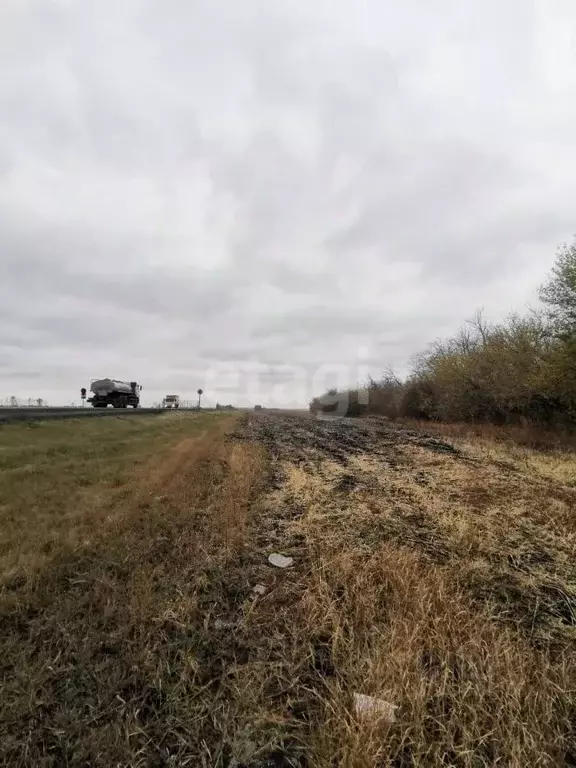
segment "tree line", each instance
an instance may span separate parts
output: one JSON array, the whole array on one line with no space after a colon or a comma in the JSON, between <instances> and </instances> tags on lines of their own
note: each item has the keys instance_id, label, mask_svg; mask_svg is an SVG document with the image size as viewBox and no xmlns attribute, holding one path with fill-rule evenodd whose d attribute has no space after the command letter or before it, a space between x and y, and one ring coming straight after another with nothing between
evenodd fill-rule
<instances>
[{"instance_id":1,"label":"tree line","mask_svg":"<svg viewBox=\"0 0 576 768\"><path fill-rule=\"evenodd\" d=\"M570 427L576 423L576 240L559 248L553 270L540 290L541 307L522 315L515 313L502 322L491 324L480 310L450 338L436 341L413 359L410 374L403 381L390 370L378 379L371 379L362 387L341 394L333 390L310 403L311 411L335 411L345 402L348 415L378 413L393 419L399 417L441 421L484 422L499 424L532 424L550 427Z\"/></svg>"}]
</instances>

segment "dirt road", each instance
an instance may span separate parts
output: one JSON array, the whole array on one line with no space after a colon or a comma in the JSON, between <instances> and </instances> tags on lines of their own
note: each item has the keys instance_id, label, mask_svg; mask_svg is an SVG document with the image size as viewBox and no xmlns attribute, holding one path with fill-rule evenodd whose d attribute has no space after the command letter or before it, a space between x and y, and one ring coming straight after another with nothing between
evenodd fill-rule
<instances>
[{"instance_id":1,"label":"dirt road","mask_svg":"<svg viewBox=\"0 0 576 768\"><path fill-rule=\"evenodd\" d=\"M421 467L408 456L410 449L425 449L431 456L458 457L465 463L469 462L452 445L410 430L398 428L382 420L352 420L276 414L252 416L242 436L265 446L271 459L276 493L271 496L269 502L277 511L277 525L285 527L293 520L305 514L309 524L314 520L319 524L328 516L333 523L340 516L341 531L352 522L358 527L358 513L368 528L366 537L380 543L384 538L407 545L415 544L437 558L443 558L443 549L437 544L438 535L431 521L426 519L420 510L412 505L409 488L427 485L427 481ZM381 514L387 498L394 501L392 507ZM362 535L361 527L356 529L355 535Z\"/></svg>"},{"instance_id":2,"label":"dirt road","mask_svg":"<svg viewBox=\"0 0 576 768\"><path fill-rule=\"evenodd\" d=\"M254 670L262 676L262 689L247 706L262 713L263 722L275 723L273 747L265 747L267 727L257 726L247 711L249 747L239 742L228 755L232 765L261 766L426 766L551 765L572 764L576 751L571 726L575 704L570 692L576 681L573 651L576 619L574 489L522 471L510 463L485 459L427 435L380 420L338 420L265 413L251 416L237 438L263 445L270 460L269 486L254 524L253 542L235 579L236 583L260 584L267 590L231 619L242 628L241 642L243 691L254 689ZM353 693L381 695L397 712L395 723L359 723L354 713ZM264 559L273 550L295 560L285 572L272 569ZM238 659L238 636L228 636L228 658Z\"/></svg>"},{"instance_id":3,"label":"dirt road","mask_svg":"<svg viewBox=\"0 0 576 768\"><path fill-rule=\"evenodd\" d=\"M484 461L434 437L377 419L327 419L276 414L263 414L250 418L244 436L264 445L273 462L276 492L271 503L276 507L280 527L305 513L308 525L337 522L342 536L349 526L355 541L362 539L366 547L386 541L415 550L433 562L457 565L459 582L477 599L494 601L502 616L534 634L540 631L560 637L576 624L576 595L566 586L575 584L573 515L576 491L524 473L503 461ZM552 506L553 516L545 513Z\"/></svg>"}]
</instances>

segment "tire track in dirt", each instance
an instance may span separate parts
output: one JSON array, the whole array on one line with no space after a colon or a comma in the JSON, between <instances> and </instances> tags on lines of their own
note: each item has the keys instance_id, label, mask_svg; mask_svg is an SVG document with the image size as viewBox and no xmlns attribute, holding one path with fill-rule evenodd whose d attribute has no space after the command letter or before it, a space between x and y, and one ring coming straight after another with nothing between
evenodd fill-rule
<instances>
[{"instance_id":1,"label":"tire track in dirt","mask_svg":"<svg viewBox=\"0 0 576 768\"><path fill-rule=\"evenodd\" d=\"M478 461L446 442L380 419L339 419L275 413L250 416L242 436L264 445L272 463L272 490L268 502L273 521L261 535L262 545L281 547L284 553L301 558L307 546L305 528L315 530L314 540L322 541L321 528L339 525L340 546L361 540L367 550L386 542L412 549L432 562L453 567L461 584L481 603L492 602L503 620L510 621L532 635L561 636L576 626L575 565L576 535L565 529L576 501L575 491L514 470L500 462ZM562 523L556 525L554 513Z\"/></svg>"},{"instance_id":2,"label":"tire track in dirt","mask_svg":"<svg viewBox=\"0 0 576 768\"><path fill-rule=\"evenodd\" d=\"M478 601L479 616L486 603L494 602L504 623L511 623L540 640L553 631L560 637L571 615L564 602L570 567L560 535L534 527L528 502L539 504L529 478L474 459L445 442L379 419L335 420L266 412L250 415L230 439L264 446L270 464L265 491L255 506L245 548L222 568L220 562L207 575L199 606L206 617L202 632L201 683L210 687L220 708L233 701L234 735L203 730L207 742L222 739L219 765L249 768L305 768L322 763L311 761L310 748L325 717L325 701L334 701L334 689L351 681L342 680L342 659L334 656L338 642L320 600L322 588L333 589L326 610L336 610L346 594L350 577L337 584L342 563L349 562L349 574L377 561L383 551L400 562L407 551L407 562L423 563L423 573L437 574ZM272 568L266 558L274 551L294 558L294 566L285 570ZM527 508L511 509L508 516L494 506L504 493L507 504L513 491ZM522 563L526 580L519 581L513 563ZM365 629L367 641L376 629L371 619ZM255 584L264 586L262 594L253 594ZM411 617L412 592L405 608ZM354 614L354 604L341 613Z\"/></svg>"},{"instance_id":3,"label":"tire track in dirt","mask_svg":"<svg viewBox=\"0 0 576 768\"><path fill-rule=\"evenodd\" d=\"M256 672L264 679L259 706L268 708L267 718L279 724L271 751L261 750L242 765L258 768L310 766L309 744L318 741L314 729L323 725L322 701L331 700L340 685L346 689L351 681L342 679L342 658L332 656L339 644L324 610L335 610L348 591L348 581L337 584L342 563L354 562L360 570L384 551L391 557L422 562L423 572L448 581L456 593L469 596L480 615L496 618L496 624L516 629L537 647L556 643L559 649L571 640L576 602L568 587L576 575L570 556L574 542L566 540L564 529L542 525L542 499L550 497L567 510L573 498L563 490L493 462L477 460L446 442L380 419L318 419L308 416L266 412L250 415L235 438L263 445L271 463L268 491L262 499L252 534L252 549L244 564L250 570L249 582L265 585L265 595L244 603L242 623L248 657L236 680L254 681ZM275 570L266 563L267 555L275 551L294 558L294 568ZM337 582L325 609L313 606L330 582ZM250 740L262 745L266 733L252 725ZM376 627L366 626L367 639ZM421 587L414 586L415 600Z\"/></svg>"}]
</instances>

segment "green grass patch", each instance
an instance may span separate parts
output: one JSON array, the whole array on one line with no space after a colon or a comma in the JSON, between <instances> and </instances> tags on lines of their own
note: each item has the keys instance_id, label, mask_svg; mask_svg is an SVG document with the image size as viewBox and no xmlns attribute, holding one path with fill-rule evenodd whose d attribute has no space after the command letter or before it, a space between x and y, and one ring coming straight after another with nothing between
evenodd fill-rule
<instances>
[{"instance_id":1,"label":"green grass patch","mask_svg":"<svg viewBox=\"0 0 576 768\"><path fill-rule=\"evenodd\" d=\"M0 573L41 565L45 557L98 533L97 521L106 517L140 465L159 463L179 440L202 433L222 417L216 414L167 414L136 417L117 417L39 422L3 425L0 429Z\"/></svg>"}]
</instances>

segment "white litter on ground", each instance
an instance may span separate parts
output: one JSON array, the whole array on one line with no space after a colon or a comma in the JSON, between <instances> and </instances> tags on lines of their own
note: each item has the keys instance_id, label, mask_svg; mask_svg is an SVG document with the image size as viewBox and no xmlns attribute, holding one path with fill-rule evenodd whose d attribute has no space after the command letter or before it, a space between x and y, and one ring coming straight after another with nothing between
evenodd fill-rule
<instances>
[{"instance_id":1,"label":"white litter on ground","mask_svg":"<svg viewBox=\"0 0 576 768\"><path fill-rule=\"evenodd\" d=\"M272 553L268 558L269 563L274 566L280 568L287 568L293 565L294 559L290 557L286 557L282 555L277 553Z\"/></svg>"},{"instance_id":2,"label":"white litter on ground","mask_svg":"<svg viewBox=\"0 0 576 768\"><path fill-rule=\"evenodd\" d=\"M237 626L236 622L219 619L216 619L214 623L214 627L216 630L235 629Z\"/></svg>"},{"instance_id":3,"label":"white litter on ground","mask_svg":"<svg viewBox=\"0 0 576 768\"><path fill-rule=\"evenodd\" d=\"M382 719L390 723L396 722L395 712L398 707L385 700L366 695L354 693L354 703L355 711L358 716L374 718L375 719Z\"/></svg>"},{"instance_id":4,"label":"white litter on ground","mask_svg":"<svg viewBox=\"0 0 576 768\"><path fill-rule=\"evenodd\" d=\"M254 586L252 591L254 594L262 596L266 593L266 588L263 584L258 584Z\"/></svg>"}]
</instances>

